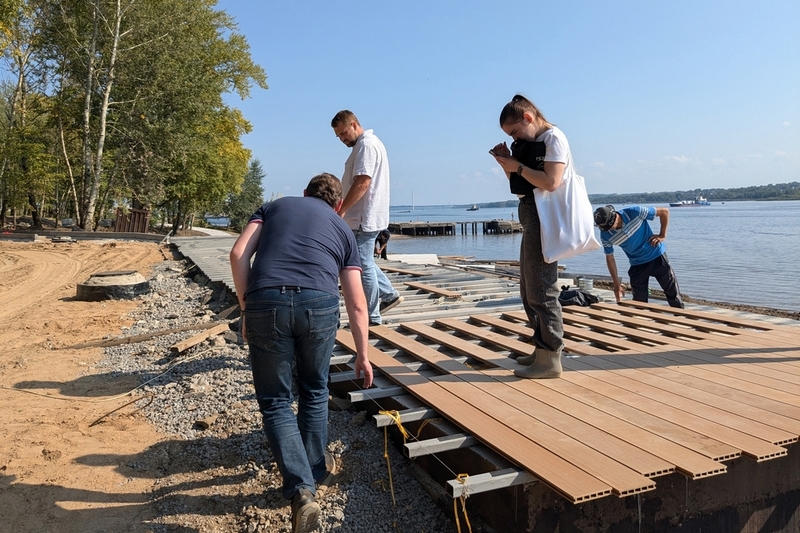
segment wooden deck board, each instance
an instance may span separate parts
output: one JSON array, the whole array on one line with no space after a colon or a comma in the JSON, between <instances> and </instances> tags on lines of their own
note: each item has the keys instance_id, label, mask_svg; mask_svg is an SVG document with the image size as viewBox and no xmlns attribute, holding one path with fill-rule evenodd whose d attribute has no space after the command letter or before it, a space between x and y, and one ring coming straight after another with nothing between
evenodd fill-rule
<instances>
[{"instance_id":1,"label":"wooden deck board","mask_svg":"<svg viewBox=\"0 0 800 533\"><path fill-rule=\"evenodd\" d=\"M651 373L649 368L629 368L618 358L595 357L582 359L581 362L593 368L610 371L613 375L623 376L682 398L678 400L669 396L659 397L660 401L665 401L682 409L700 413L704 418L708 412L699 410L708 407L734 414L747 420L729 420L724 422L732 427L743 426L743 431L778 445L790 444L797 441L800 434L800 421L737 401L729 395L724 398L695 387L687 386ZM786 433L782 436L768 433L774 428L779 429ZM765 432L758 430L765 425Z\"/></svg>"},{"instance_id":2,"label":"wooden deck board","mask_svg":"<svg viewBox=\"0 0 800 533\"><path fill-rule=\"evenodd\" d=\"M447 298L461 298L462 294L459 292L453 291L443 288L437 287L433 285L424 283L414 282L403 282L409 288Z\"/></svg>"},{"instance_id":3,"label":"wooden deck board","mask_svg":"<svg viewBox=\"0 0 800 533\"><path fill-rule=\"evenodd\" d=\"M668 421L582 387L579 399L597 408L648 430L664 436L671 440L707 456L715 461L732 459L741 456L741 450L717 440L690 430ZM512 370L520 367L514 361L493 351L424 324L402 324L402 327L424 336L434 341L482 361ZM562 388L571 381L581 379L577 372L566 372L558 380L540 380L544 385Z\"/></svg>"},{"instance_id":4,"label":"wooden deck board","mask_svg":"<svg viewBox=\"0 0 800 533\"><path fill-rule=\"evenodd\" d=\"M432 274L431 272L426 272L413 270L381 264L379 268L385 272L393 273L415 277L423 277L428 276Z\"/></svg>"},{"instance_id":5,"label":"wooden deck board","mask_svg":"<svg viewBox=\"0 0 800 533\"><path fill-rule=\"evenodd\" d=\"M602 374L602 387L596 387L598 391L613 387L610 391L614 398L636 408L660 417L697 432L727 443L759 461L787 454L785 450L773 442L791 443L796 441L796 436L786 432L680 396L613 372L601 371L583 360L565 359L563 363L565 367L577 371L599 381L598 375Z\"/></svg>"},{"instance_id":6,"label":"wooden deck board","mask_svg":"<svg viewBox=\"0 0 800 533\"><path fill-rule=\"evenodd\" d=\"M515 407L522 412L577 440L591 446L598 451L630 467L644 476L649 477L666 474L675 470L675 466L651 454L597 428L537 400L510 386L509 379L512 372L506 371L504 375L495 378L475 370L443 354L386 327L376 327L371 330L375 335L416 358L466 381L479 384L481 389ZM485 377L490 377L491 381L487 383Z\"/></svg>"},{"instance_id":7,"label":"wooden deck board","mask_svg":"<svg viewBox=\"0 0 800 533\"><path fill-rule=\"evenodd\" d=\"M374 347L370 347L369 354L370 362L385 375L408 390L423 402L436 406L436 410L498 452L523 467L573 503L577 503L609 495L612 491L610 486L550 452L460 399L449 393L437 384L410 370L404 365ZM340 329L337 333L337 342L352 351L356 350L351 333Z\"/></svg>"}]
</instances>

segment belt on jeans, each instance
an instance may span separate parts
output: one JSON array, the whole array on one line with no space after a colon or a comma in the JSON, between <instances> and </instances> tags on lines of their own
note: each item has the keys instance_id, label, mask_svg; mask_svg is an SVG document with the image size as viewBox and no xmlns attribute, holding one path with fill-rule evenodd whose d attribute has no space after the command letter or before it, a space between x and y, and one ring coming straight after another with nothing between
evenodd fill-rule
<instances>
[{"instance_id":1,"label":"belt on jeans","mask_svg":"<svg viewBox=\"0 0 800 533\"><path fill-rule=\"evenodd\" d=\"M288 290L290 291L301 292L301 287L297 286L273 286L271 287L265 287L265 289L267 289L280 290L282 294Z\"/></svg>"}]
</instances>

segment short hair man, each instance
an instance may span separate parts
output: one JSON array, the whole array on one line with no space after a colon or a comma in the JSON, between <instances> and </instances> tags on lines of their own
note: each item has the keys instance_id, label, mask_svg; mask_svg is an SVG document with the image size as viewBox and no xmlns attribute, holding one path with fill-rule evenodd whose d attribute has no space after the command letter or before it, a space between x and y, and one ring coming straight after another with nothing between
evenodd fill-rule
<instances>
[{"instance_id":1,"label":"short hair man","mask_svg":"<svg viewBox=\"0 0 800 533\"><path fill-rule=\"evenodd\" d=\"M654 277L662 288L670 306L680 308L684 307L676 277L667 257L663 242L666 238L669 215L669 209L665 208L634 206L624 208L618 212L611 204L594 210L594 221L601 231L601 240L604 248L608 270L612 278L616 300L619 302L624 295L613 252L613 245L621 246L630 261L629 277L634 301L648 302L648 292L649 278ZM658 235L653 234L648 222L657 216L660 221L660 231Z\"/></svg>"},{"instance_id":2,"label":"short hair man","mask_svg":"<svg viewBox=\"0 0 800 533\"><path fill-rule=\"evenodd\" d=\"M342 110L335 115L331 122L335 135L352 151L346 162L342 180L344 199L339 214L353 231L357 240L362 267L362 282L369 310L370 325L382 324L381 314L401 303L403 298L376 264L374 260L375 241L380 231L387 228L389 223L389 206L390 176L388 158L384 145L371 129L365 131L352 111Z\"/></svg>"},{"instance_id":3,"label":"short hair man","mask_svg":"<svg viewBox=\"0 0 800 533\"><path fill-rule=\"evenodd\" d=\"M265 431L271 450L283 479L282 494L292 502L293 531L312 531L318 528L320 508L315 499L316 482L326 479L331 458L326 450L327 441L328 377L331 356L339 324L339 281L357 350L355 369L357 379L363 374L365 389L371 385L373 374L368 358L368 314L361 282L361 269L354 235L336 212L341 205L341 183L332 174L320 174L312 179L301 197L283 197L263 205L254 213L230 252L230 261L237 295L242 313L242 333L248 341L254 384ZM296 365L299 395L297 416L292 411L292 364Z\"/></svg>"}]
</instances>

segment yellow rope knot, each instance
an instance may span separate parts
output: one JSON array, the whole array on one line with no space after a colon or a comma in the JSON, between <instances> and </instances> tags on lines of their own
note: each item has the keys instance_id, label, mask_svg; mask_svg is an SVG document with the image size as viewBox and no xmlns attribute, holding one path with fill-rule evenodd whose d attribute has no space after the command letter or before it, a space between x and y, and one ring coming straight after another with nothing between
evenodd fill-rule
<instances>
[{"instance_id":1,"label":"yellow rope knot","mask_svg":"<svg viewBox=\"0 0 800 533\"><path fill-rule=\"evenodd\" d=\"M472 533L471 525L469 520L465 503L468 496L466 486L458 499L461 501L462 510L469 532ZM457 499L453 499L454 507L454 514L458 532L461 533L461 527L458 513ZM456 480L465 485L469 475L465 473L457 474Z\"/></svg>"}]
</instances>

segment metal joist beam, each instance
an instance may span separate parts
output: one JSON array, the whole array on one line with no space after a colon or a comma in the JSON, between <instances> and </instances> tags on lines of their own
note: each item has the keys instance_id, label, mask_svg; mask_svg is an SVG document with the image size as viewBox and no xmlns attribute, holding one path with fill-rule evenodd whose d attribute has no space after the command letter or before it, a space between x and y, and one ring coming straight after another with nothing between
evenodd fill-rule
<instances>
[{"instance_id":1,"label":"metal joist beam","mask_svg":"<svg viewBox=\"0 0 800 533\"><path fill-rule=\"evenodd\" d=\"M447 485L448 490L452 497L456 498L460 497L464 494L469 495L496 490L526 483L539 482L538 478L526 471L513 468L500 470L466 477L462 479L448 480Z\"/></svg>"}]
</instances>

